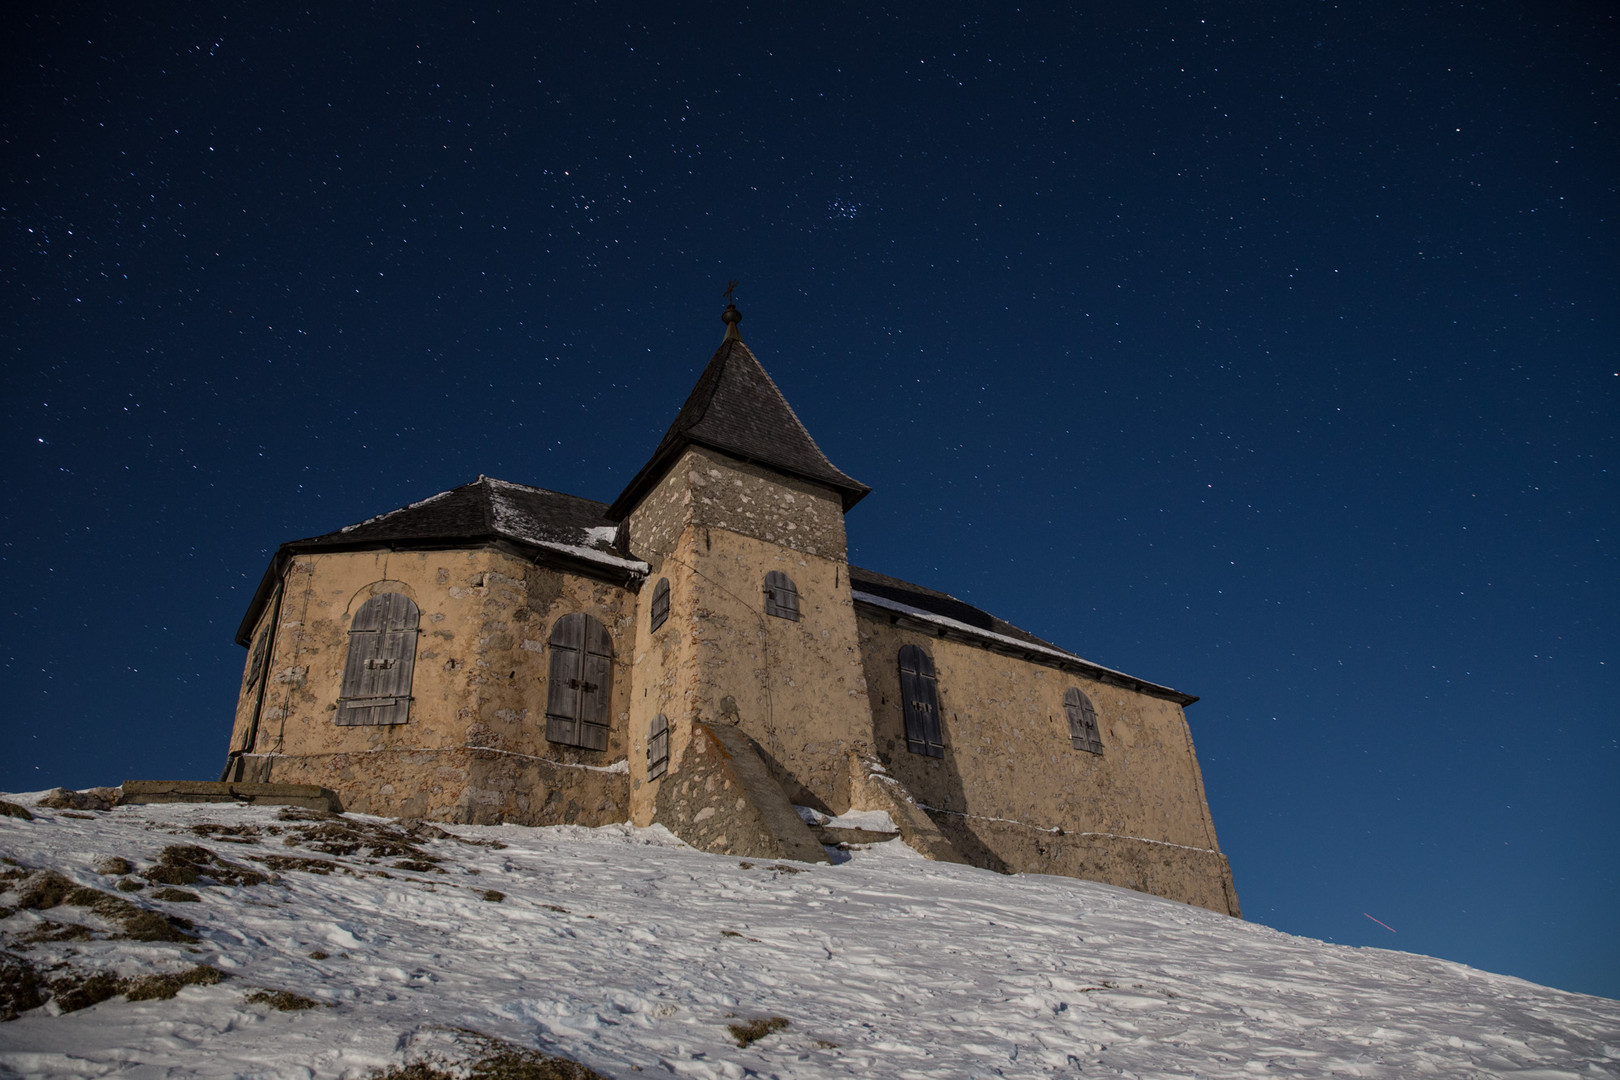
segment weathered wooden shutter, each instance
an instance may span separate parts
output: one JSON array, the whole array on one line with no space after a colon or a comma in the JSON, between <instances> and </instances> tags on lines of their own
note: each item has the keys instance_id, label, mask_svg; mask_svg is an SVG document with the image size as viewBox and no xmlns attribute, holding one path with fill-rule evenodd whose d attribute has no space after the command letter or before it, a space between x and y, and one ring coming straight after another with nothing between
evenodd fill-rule
<instances>
[{"instance_id":1,"label":"weathered wooden shutter","mask_svg":"<svg viewBox=\"0 0 1620 1080\"><path fill-rule=\"evenodd\" d=\"M254 647L245 688L252 689L257 683L263 672L271 630L267 625L261 632Z\"/></svg>"},{"instance_id":2,"label":"weathered wooden shutter","mask_svg":"<svg viewBox=\"0 0 1620 1080\"><path fill-rule=\"evenodd\" d=\"M349 634L348 651L336 722L341 725L378 725L407 723L419 621L417 604L403 594L387 593L370 598L355 615Z\"/></svg>"},{"instance_id":3,"label":"weathered wooden shutter","mask_svg":"<svg viewBox=\"0 0 1620 1080\"><path fill-rule=\"evenodd\" d=\"M649 631L656 631L668 618L670 607L670 586L667 578L660 578L653 590L651 601Z\"/></svg>"},{"instance_id":4,"label":"weathered wooden shutter","mask_svg":"<svg viewBox=\"0 0 1620 1080\"><path fill-rule=\"evenodd\" d=\"M1103 752L1094 708L1088 697L1079 689L1071 687L1065 692L1064 705L1069 724L1073 748L1099 754Z\"/></svg>"},{"instance_id":5,"label":"weathered wooden shutter","mask_svg":"<svg viewBox=\"0 0 1620 1080\"><path fill-rule=\"evenodd\" d=\"M664 775L667 770L669 753L668 746L668 737L669 733L667 717L662 713L658 713L651 723L648 745L648 780L656 779Z\"/></svg>"},{"instance_id":6,"label":"weathered wooden shutter","mask_svg":"<svg viewBox=\"0 0 1620 1080\"><path fill-rule=\"evenodd\" d=\"M610 716L612 661L613 654L611 640L604 626L589 615L575 613L561 617L555 626L550 641L551 657L548 684L546 737L549 741L599 750L606 750Z\"/></svg>"},{"instance_id":7,"label":"weathered wooden shutter","mask_svg":"<svg viewBox=\"0 0 1620 1080\"><path fill-rule=\"evenodd\" d=\"M764 586L766 599L765 610L767 615L798 621L800 617L799 598L795 585L787 575L779 571L769 571L766 576Z\"/></svg>"},{"instance_id":8,"label":"weathered wooden shutter","mask_svg":"<svg viewBox=\"0 0 1620 1080\"><path fill-rule=\"evenodd\" d=\"M899 661L902 703L908 750L914 753L943 758L942 730L940 721L935 670L931 658L919 646L907 645L900 650Z\"/></svg>"}]
</instances>

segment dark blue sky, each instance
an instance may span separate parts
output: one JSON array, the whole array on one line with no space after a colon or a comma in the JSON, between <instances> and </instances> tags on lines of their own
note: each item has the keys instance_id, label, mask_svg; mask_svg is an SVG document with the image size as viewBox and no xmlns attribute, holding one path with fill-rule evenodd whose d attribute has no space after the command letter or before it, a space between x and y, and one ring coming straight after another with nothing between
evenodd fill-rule
<instances>
[{"instance_id":1,"label":"dark blue sky","mask_svg":"<svg viewBox=\"0 0 1620 1080\"><path fill-rule=\"evenodd\" d=\"M0 307L6 452L0 578L5 617L0 786L9 790L218 775L244 657L232 635L274 547L414 501L483 473L610 501L649 454L720 338L724 283L738 277L743 333L835 464L876 489L848 518L854 562L956 594L1094 660L1204 697L1188 710L1219 834L1249 919L1341 942L1426 952L1574 990L1620 996L1620 734L1616 730L1616 421L1620 388L1618 23L1611 4L1353 5L1290 2L1049 13L971 6L674 7L349 5L316 15L265 5L144 5L141 13L59 3L13 19L1 45Z\"/></svg>"}]
</instances>

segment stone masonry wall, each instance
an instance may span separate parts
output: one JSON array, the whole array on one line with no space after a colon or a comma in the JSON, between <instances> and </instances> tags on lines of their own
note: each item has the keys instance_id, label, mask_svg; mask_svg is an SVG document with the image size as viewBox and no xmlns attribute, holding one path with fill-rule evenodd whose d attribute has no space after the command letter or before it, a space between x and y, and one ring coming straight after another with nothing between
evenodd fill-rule
<instances>
[{"instance_id":1,"label":"stone masonry wall","mask_svg":"<svg viewBox=\"0 0 1620 1080\"><path fill-rule=\"evenodd\" d=\"M624 822L628 808L628 779L625 774L556 764L550 761L469 748L451 748L274 757L270 772L278 783L316 783L339 792L346 811L467 824L581 825L595 826Z\"/></svg>"},{"instance_id":2,"label":"stone masonry wall","mask_svg":"<svg viewBox=\"0 0 1620 1080\"><path fill-rule=\"evenodd\" d=\"M834 493L704 450L690 449L629 516L632 552L652 566L637 618L641 644L634 661L636 685L630 717L633 820L646 823L655 816L660 781L646 780L645 739L654 715L663 711L670 724L670 774L680 770L694 721L738 725L760 744L774 776L795 802L847 809L849 776L843 760L850 748L869 748L869 718L844 553L841 505ZM797 622L765 615L764 577L771 569L785 572L799 588L801 617ZM648 632L646 604L660 576L672 583L669 621L656 633Z\"/></svg>"},{"instance_id":3,"label":"stone masonry wall","mask_svg":"<svg viewBox=\"0 0 1620 1080\"><path fill-rule=\"evenodd\" d=\"M482 760L510 759L515 764L461 777L488 813L532 817L529 772L539 777L554 765L585 767L557 773L540 805L571 776L603 768L624 758L631 686L635 597L621 587L534 564L493 548L448 551L315 553L296 556L288 568L253 753L272 755L274 778L291 782L294 773L314 775L357 753L394 755L471 748L487 751ZM335 723L352 616L368 598L384 592L404 593L419 605L420 623L408 724L381 726L341 726ZM604 624L615 644L609 749L594 751L548 743L544 738L550 631L559 617L574 611L588 612ZM332 781L308 779L340 791L347 805L377 806L376 813L397 813L420 792L405 789L355 769ZM244 685L232 746L242 748L258 691ZM435 774L433 782L444 788L453 778Z\"/></svg>"},{"instance_id":4,"label":"stone masonry wall","mask_svg":"<svg viewBox=\"0 0 1620 1080\"><path fill-rule=\"evenodd\" d=\"M1174 702L893 624L883 615L862 611L859 622L878 756L969 861L997 870L1073 874L1235 913L1238 907L1226 862L1219 852L1185 716ZM936 666L945 755L937 759L910 753L905 746L897 657L904 644L917 644L930 654ZM1072 685L1084 690L1096 710L1104 751L1100 756L1072 748L1063 695Z\"/></svg>"}]
</instances>

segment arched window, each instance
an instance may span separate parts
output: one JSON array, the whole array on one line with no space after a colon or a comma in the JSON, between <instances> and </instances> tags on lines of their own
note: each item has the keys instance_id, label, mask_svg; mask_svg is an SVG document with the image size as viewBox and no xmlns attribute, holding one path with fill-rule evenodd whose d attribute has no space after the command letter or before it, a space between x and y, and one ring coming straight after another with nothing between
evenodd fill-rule
<instances>
[{"instance_id":1,"label":"arched window","mask_svg":"<svg viewBox=\"0 0 1620 1080\"><path fill-rule=\"evenodd\" d=\"M606 750L609 726L613 650L608 632L599 621L586 614L576 613L560 617L549 640L551 654L548 685L546 738L553 742L599 750Z\"/></svg>"},{"instance_id":2,"label":"arched window","mask_svg":"<svg viewBox=\"0 0 1620 1080\"><path fill-rule=\"evenodd\" d=\"M349 633L348 652L336 717L338 725L386 725L407 723L419 621L418 606L408 597L395 592L373 596L356 613Z\"/></svg>"},{"instance_id":3,"label":"arched window","mask_svg":"<svg viewBox=\"0 0 1620 1080\"><path fill-rule=\"evenodd\" d=\"M651 724L648 745L648 780L660 778L667 770L669 753L668 744L669 727L667 717L662 713L657 713Z\"/></svg>"},{"instance_id":4,"label":"arched window","mask_svg":"<svg viewBox=\"0 0 1620 1080\"><path fill-rule=\"evenodd\" d=\"M668 618L670 606L670 586L667 578L660 578L654 588L651 599L649 632L657 631Z\"/></svg>"},{"instance_id":5,"label":"arched window","mask_svg":"<svg viewBox=\"0 0 1620 1080\"><path fill-rule=\"evenodd\" d=\"M779 571L769 571L765 578L764 587L766 600L765 607L766 614L798 622L800 617L799 596L795 585L787 575Z\"/></svg>"},{"instance_id":6,"label":"arched window","mask_svg":"<svg viewBox=\"0 0 1620 1080\"><path fill-rule=\"evenodd\" d=\"M899 667L904 721L908 751L934 757L943 757L943 751L935 669L930 656L916 645L906 645L899 651Z\"/></svg>"},{"instance_id":7,"label":"arched window","mask_svg":"<svg viewBox=\"0 0 1620 1080\"><path fill-rule=\"evenodd\" d=\"M1064 705L1068 720L1073 748L1099 754L1103 752L1094 708L1088 698L1079 688L1071 687L1065 692Z\"/></svg>"}]
</instances>

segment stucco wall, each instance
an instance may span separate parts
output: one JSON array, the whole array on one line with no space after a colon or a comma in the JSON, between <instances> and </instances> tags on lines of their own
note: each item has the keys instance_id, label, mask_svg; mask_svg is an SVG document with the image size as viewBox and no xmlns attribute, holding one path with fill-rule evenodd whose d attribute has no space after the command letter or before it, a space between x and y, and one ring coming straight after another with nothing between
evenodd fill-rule
<instances>
[{"instance_id":1,"label":"stucco wall","mask_svg":"<svg viewBox=\"0 0 1620 1080\"><path fill-rule=\"evenodd\" d=\"M503 814L532 816L525 776L546 774L550 764L604 767L624 757L634 634L634 595L615 585L537 565L496 549L421 551L299 554L286 569L276 641L252 753L272 755L272 774L277 781L322 783L341 792L347 805L393 814L419 794L382 777L382 757L374 771L339 764L363 753L412 761L411 753L479 748L489 752L476 760L512 759L513 765L454 777L436 772L422 786L472 786L447 798L458 806L466 799L492 805L493 792L505 790ZM408 724L343 727L334 722L354 612L370 597L385 592L403 593L419 605L420 621ZM546 742L544 721L551 629L559 617L577 610L593 615L610 631L615 654L608 750L593 751ZM244 686L232 748L240 747L256 695ZM548 794L590 771L569 769L546 784Z\"/></svg>"},{"instance_id":2,"label":"stucco wall","mask_svg":"<svg viewBox=\"0 0 1620 1080\"><path fill-rule=\"evenodd\" d=\"M645 643L635 662L637 689L631 712L633 805L636 821L653 817L657 783L645 782L645 732L655 713L663 711L671 724L671 774L680 769L694 722L738 725L756 741L776 780L795 802L840 810L849 807L848 752L870 749L870 722L844 551L841 503L832 491L777 475L709 451L690 449L630 515L631 551L654 567L642 599L644 608L658 577L671 580L670 621ZM800 620L794 621L765 614L764 578L773 569L789 575L799 592Z\"/></svg>"},{"instance_id":3,"label":"stucco wall","mask_svg":"<svg viewBox=\"0 0 1620 1080\"><path fill-rule=\"evenodd\" d=\"M931 814L962 855L980 865L1008 871L1063 873L1124 885L1224 911L1237 910L1224 857L1220 856L1185 718L1177 703L894 624L881 615L861 611L859 623L877 751L884 765ZM897 657L904 644L920 645L935 661L945 752L943 759L913 754L906 749ZM1104 750L1101 756L1072 748L1062 697L1071 685L1083 689L1095 707Z\"/></svg>"}]
</instances>

